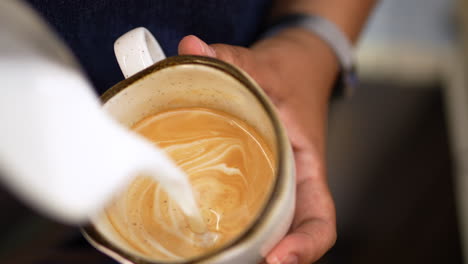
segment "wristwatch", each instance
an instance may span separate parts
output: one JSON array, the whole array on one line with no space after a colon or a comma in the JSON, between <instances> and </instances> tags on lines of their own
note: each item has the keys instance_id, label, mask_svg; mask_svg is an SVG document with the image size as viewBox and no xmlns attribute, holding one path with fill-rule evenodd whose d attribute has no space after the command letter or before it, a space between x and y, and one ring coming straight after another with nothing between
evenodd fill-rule
<instances>
[{"instance_id":1,"label":"wristwatch","mask_svg":"<svg viewBox=\"0 0 468 264\"><path fill-rule=\"evenodd\" d=\"M350 41L340 29L333 23L325 18L317 15L303 14L290 14L280 18L269 25L261 36L262 38L274 35L287 28L294 27L300 27L312 33L320 38L330 46L337 58L340 65L340 71L333 90L333 97L350 96L359 83L355 69L355 58L353 46Z\"/></svg>"}]
</instances>

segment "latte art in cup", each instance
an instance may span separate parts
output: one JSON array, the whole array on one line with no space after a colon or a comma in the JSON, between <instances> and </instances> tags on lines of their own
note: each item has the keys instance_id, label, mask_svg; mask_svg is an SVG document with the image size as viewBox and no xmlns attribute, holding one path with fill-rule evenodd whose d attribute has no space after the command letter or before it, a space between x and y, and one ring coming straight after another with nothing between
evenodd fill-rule
<instances>
[{"instance_id":1,"label":"latte art in cup","mask_svg":"<svg viewBox=\"0 0 468 264\"><path fill-rule=\"evenodd\" d=\"M202 255L223 246L237 237L253 223L263 207L271 190L275 175L275 157L264 139L248 124L233 116L220 111L206 108L181 108L162 112L148 117L135 124L133 129L163 149L188 175L201 213L206 226L206 232L200 233L192 230L187 219L177 205L158 184L149 177L139 176L130 185L106 210L104 214L121 241L128 247L146 257L158 260L182 260Z\"/></svg>"}]
</instances>

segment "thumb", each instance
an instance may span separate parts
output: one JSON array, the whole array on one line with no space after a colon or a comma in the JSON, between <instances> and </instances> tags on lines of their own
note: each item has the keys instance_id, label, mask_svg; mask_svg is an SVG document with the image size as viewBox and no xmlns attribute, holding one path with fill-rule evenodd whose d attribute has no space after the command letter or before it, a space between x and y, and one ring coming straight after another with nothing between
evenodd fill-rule
<instances>
[{"instance_id":1,"label":"thumb","mask_svg":"<svg viewBox=\"0 0 468 264\"><path fill-rule=\"evenodd\" d=\"M242 47L223 44L215 44L209 45L194 35L190 35L183 38L180 42L178 48L179 55L195 55L211 57L233 64L247 72L256 80L259 75L258 60L255 53L250 50L250 49Z\"/></svg>"},{"instance_id":2,"label":"thumb","mask_svg":"<svg viewBox=\"0 0 468 264\"><path fill-rule=\"evenodd\" d=\"M195 55L211 57L216 57L216 53L215 49L206 44L206 43L197 37L193 35L188 35L181 40L178 47L178 51L179 55Z\"/></svg>"}]
</instances>

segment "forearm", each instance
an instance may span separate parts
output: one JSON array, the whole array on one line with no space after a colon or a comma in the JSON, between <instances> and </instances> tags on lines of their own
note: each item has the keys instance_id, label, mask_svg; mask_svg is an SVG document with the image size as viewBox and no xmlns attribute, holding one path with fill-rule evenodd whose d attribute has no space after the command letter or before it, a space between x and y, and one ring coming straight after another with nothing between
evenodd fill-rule
<instances>
[{"instance_id":1,"label":"forearm","mask_svg":"<svg viewBox=\"0 0 468 264\"><path fill-rule=\"evenodd\" d=\"M345 35L350 40L355 43L375 3L375 0L275 0L271 16L272 20L280 16L297 13L302 13L321 16L335 24ZM312 33L305 30L299 30L296 28L290 28L283 31L269 39L262 40L253 47L262 46L264 42L269 42L275 45L274 42L281 42L283 46L287 40L296 42L296 46L302 48L303 58L311 58L307 55L317 56L318 53L324 55L313 59L315 61L324 57L328 57L329 59L320 61L324 70L323 74L336 75L337 64L335 56L325 56L325 54L334 55L328 44ZM285 47L285 50L291 51L289 48ZM271 56L282 55L279 53ZM281 60L283 64L287 61Z\"/></svg>"},{"instance_id":2,"label":"forearm","mask_svg":"<svg viewBox=\"0 0 468 264\"><path fill-rule=\"evenodd\" d=\"M291 13L304 13L320 15L336 24L346 35L352 42L356 41L376 1L374 0L275 0L271 17L273 18Z\"/></svg>"},{"instance_id":3,"label":"forearm","mask_svg":"<svg viewBox=\"0 0 468 264\"><path fill-rule=\"evenodd\" d=\"M294 105L297 117L301 124L304 136L319 144L318 148L323 151L324 134L329 97L339 69L337 60L329 45L316 35L306 30L297 28L288 28L273 36L258 41L252 48L262 59L268 61L267 65L274 68L275 76L271 76L270 83L261 84L267 86L278 86L273 83L282 83L281 91L275 93L282 98L289 96L288 100L295 100ZM307 13L319 15L326 18L334 23L351 39L355 41L360 32L373 5L374 0L288 0L281 0L276 2L273 12L273 16L279 16L291 13Z\"/></svg>"}]
</instances>

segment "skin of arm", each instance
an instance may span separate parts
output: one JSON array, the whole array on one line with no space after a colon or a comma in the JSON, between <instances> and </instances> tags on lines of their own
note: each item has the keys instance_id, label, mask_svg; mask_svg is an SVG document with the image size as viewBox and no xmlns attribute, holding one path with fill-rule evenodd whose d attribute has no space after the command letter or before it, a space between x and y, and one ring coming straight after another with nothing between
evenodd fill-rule
<instances>
[{"instance_id":1,"label":"skin of arm","mask_svg":"<svg viewBox=\"0 0 468 264\"><path fill-rule=\"evenodd\" d=\"M296 167L297 187L296 210L290 231L273 249L266 257L265 261L269 264L279 264L312 263L324 255L336 242L336 217L334 205L327 183L325 164L325 135L329 100L332 87L338 72L338 63L333 52L325 42L312 33L300 28L288 28L271 37L260 40L249 48L220 44L208 45L195 36L186 36L179 44L179 54L188 54L214 57L236 65L253 77L266 92L276 106L281 119L285 126L294 151ZM274 3L272 18L294 13L306 13L319 15L335 23L351 41L355 42L374 4L374 0L279 0Z\"/></svg>"}]
</instances>

